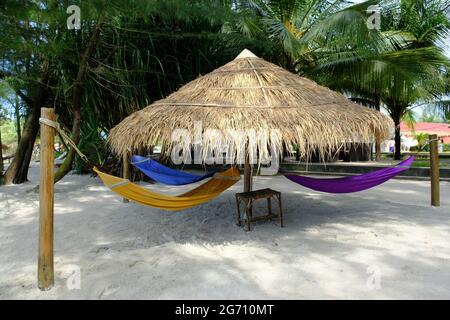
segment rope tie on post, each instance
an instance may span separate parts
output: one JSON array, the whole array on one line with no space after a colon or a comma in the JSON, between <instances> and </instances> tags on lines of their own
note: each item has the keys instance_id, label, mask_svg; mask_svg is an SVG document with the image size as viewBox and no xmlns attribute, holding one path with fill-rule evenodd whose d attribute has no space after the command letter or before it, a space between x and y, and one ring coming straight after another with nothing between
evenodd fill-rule
<instances>
[{"instance_id":1,"label":"rope tie on post","mask_svg":"<svg viewBox=\"0 0 450 320\"><path fill-rule=\"evenodd\" d=\"M52 127L57 130L57 131L66 142L73 148L83 161L84 161L89 164L90 164L90 162L88 158L80 151L75 143L61 128L59 124L59 123L50 120L45 118L39 118L39 122L48 126Z\"/></svg>"}]
</instances>

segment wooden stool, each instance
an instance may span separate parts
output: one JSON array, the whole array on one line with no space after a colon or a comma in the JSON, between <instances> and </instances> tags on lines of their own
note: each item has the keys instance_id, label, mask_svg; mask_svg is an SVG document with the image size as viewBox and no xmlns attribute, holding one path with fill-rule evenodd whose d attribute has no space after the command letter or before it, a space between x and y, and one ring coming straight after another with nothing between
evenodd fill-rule
<instances>
[{"instance_id":1,"label":"wooden stool","mask_svg":"<svg viewBox=\"0 0 450 320\"><path fill-rule=\"evenodd\" d=\"M251 231L251 222L259 221L264 220L271 220L274 218L278 218L281 227L283 227L283 218L281 198L281 192L279 192L268 188L248 192L238 193L236 194L237 212L237 225L241 226L244 221L247 227L247 231ZM253 217L252 207L254 201L259 199L267 199L268 209L268 214L263 216ZM273 214L271 206L271 197L278 199L279 210L278 214ZM242 200L245 206L245 213L246 219L241 221L240 205Z\"/></svg>"}]
</instances>

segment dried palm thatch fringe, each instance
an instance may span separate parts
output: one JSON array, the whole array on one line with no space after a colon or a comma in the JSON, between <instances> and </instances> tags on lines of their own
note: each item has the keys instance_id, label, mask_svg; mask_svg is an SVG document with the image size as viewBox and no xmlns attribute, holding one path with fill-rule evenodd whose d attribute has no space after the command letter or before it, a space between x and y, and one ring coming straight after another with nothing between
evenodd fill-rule
<instances>
[{"instance_id":1,"label":"dried palm thatch fringe","mask_svg":"<svg viewBox=\"0 0 450 320\"><path fill-rule=\"evenodd\" d=\"M217 69L188 83L164 99L157 101L143 109L132 114L111 130L108 141L113 150L122 156L130 148L136 150L140 147L163 143L168 153L176 142L171 141L172 132L176 129L187 129L194 137L194 122L201 121L204 129L216 129L221 131L226 138L228 130L254 130L258 132L277 130L278 137L254 144L245 149L248 140L238 136L227 140L234 145L235 150L245 150L251 154L257 149L260 155L270 154L270 147L274 146L280 151L283 142L287 144L297 144L302 155L309 156L315 150L326 157L350 142L370 143L378 130L382 139L387 138L393 125L390 118L374 110L355 104L342 95L312 81L289 72L252 54L246 49L236 59ZM216 138L210 137L202 142L203 150L217 150L225 143L219 134ZM206 152L201 156L206 157Z\"/></svg>"}]
</instances>

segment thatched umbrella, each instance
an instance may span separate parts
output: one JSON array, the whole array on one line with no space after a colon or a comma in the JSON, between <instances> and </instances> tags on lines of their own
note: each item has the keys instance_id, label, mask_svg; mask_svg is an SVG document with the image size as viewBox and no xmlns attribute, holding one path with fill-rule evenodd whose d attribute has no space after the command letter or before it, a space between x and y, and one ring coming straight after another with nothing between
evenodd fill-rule
<instances>
[{"instance_id":1,"label":"thatched umbrella","mask_svg":"<svg viewBox=\"0 0 450 320\"><path fill-rule=\"evenodd\" d=\"M247 192L251 187L251 174L248 159L256 150L260 156L270 154L270 146L275 146L278 150L282 150L282 145L296 144L302 154L307 156L318 150L321 155L330 154L343 146L352 142L369 143L377 132L381 139L388 137L392 123L390 118L378 112L351 102L344 95L337 93L310 80L289 72L256 56L248 50L244 51L232 61L217 69L188 83L164 99L157 101L143 109L130 115L111 130L108 141L113 150L121 155L125 155L129 149L137 150L144 147L162 143L169 152L174 145L172 134L175 129L186 129L194 136L194 122L201 121L203 129L217 129L225 134L229 130L251 130L262 131L275 130L278 134L267 141L257 144L251 144L240 136L227 141L235 145L235 150L245 150L245 188ZM204 150L217 150L218 146L223 145L223 139L211 137L201 143Z\"/></svg>"}]
</instances>

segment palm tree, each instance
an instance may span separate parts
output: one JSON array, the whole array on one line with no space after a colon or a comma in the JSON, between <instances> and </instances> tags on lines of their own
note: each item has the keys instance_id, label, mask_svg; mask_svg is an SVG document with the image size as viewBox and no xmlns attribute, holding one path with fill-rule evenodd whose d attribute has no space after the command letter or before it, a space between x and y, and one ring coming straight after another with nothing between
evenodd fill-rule
<instances>
[{"instance_id":1,"label":"palm tree","mask_svg":"<svg viewBox=\"0 0 450 320\"><path fill-rule=\"evenodd\" d=\"M415 34L409 32L411 28L404 17L406 14L410 19L414 6L406 6L405 2L421 2L408 0L409 1L391 1L385 4L386 9L380 34L385 40L383 46L378 46L378 50L363 52L348 59L347 63L342 63L333 59L327 62L328 57L324 56L316 68L312 69L311 75L323 81L329 86L346 92L350 95L359 97L369 101L378 111L382 104L391 116L396 126L395 135L396 149L395 158L400 160L400 121L416 103L430 101L434 99L442 93L444 89L443 70L447 69L449 62L437 45L431 45L442 38L448 28L448 18L435 19L443 10L436 11L434 15L424 14L420 15L423 10L417 10L419 17L415 18L429 28L414 28ZM428 10L437 10L438 6L434 3ZM419 35L420 29L424 33ZM377 154L379 159L379 148Z\"/></svg>"},{"instance_id":2,"label":"palm tree","mask_svg":"<svg viewBox=\"0 0 450 320\"><path fill-rule=\"evenodd\" d=\"M367 47L367 43L376 44L381 40L377 31L367 29L367 8L371 5L376 4L378 0L372 0L359 4L349 6L350 2L346 0L327 1L319 0L294 0L290 1L276 0L238 0L234 2L235 9L239 13L238 19L232 21L224 26L224 32L239 32L247 36L262 39L268 39L278 47L279 55L276 61L294 72L303 73L307 70L317 65L318 57L325 55L335 54L335 59L342 61L348 57L342 57L342 49L354 53Z\"/></svg>"},{"instance_id":3,"label":"palm tree","mask_svg":"<svg viewBox=\"0 0 450 320\"><path fill-rule=\"evenodd\" d=\"M333 1L295 0L291 1L271 0L248 0L238 2L242 12L246 14L237 26L242 33L258 37L267 37L279 46L285 65L292 70L305 75L331 88L343 91L356 98L365 100L366 104L378 110L384 105L396 124L396 158L400 158L400 120L417 101L429 99L442 90L440 79L442 69L448 62L436 45L448 29L448 19L441 13L448 9L443 1L433 0L431 4L420 0L382 1L370 1L350 6L347 1ZM382 30L369 30L366 23L368 6L379 3L383 6ZM415 20L419 20L421 24L415 25ZM377 159L381 153L377 152Z\"/></svg>"},{"instance_id":4,"label":"palm tree","mask_svg":"<svg viewBox=\"0 0 450 320\"><path fill-rule=\"evenodd\" d=\"M400 75L409 82L413 79L420 78L427 74L429 65L443 60L438 52L432 50L411 48L409 40L405 33L380 32L374 29L369 30L366 23L368 17L366 10L371 5L376 4L380 1L370 1L350 6L347 1L334 1L336 2L303 0L287 1L273 0L265 1L249 0L239 2L246 18L241 20L238 26L243 33L257 37L266 37L279 46L285 65L293 71L300 73L332 88L369 101L368 105L380 110L383 101L382 95L386 96L386 87L391 84L393 77ZM401 117L408 107L390 113L395 123L399 123L397 114ZM392 4L385 4L391 13ZM406 105L411 106L410 101Z\"/></svg>"},{"instance_id":5,"label":"palm tree","mask_svg":"<svg viewBox=\"0 0 450 320\"><path fill-rule=\"evenodd\" d=\"M396 125L395 136L396 147L395 154L395 159L400 159L400 120L414 104L420 102L433 101L445 91L446 82L444 77L446 72L450 67L450 62L442 53L442 44L450 30L449 5L447 1L439 0L402 0L398 1L389 1L395 5L385 18L385 27L392 32L407 34L409 41L403 50L407 52L411 50L418 51L428 51L430 59L417 61L417 65L422 66L423 72L414 77L395 74L383 91L383 100Z\"/></svg>"}]
</instances>

